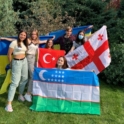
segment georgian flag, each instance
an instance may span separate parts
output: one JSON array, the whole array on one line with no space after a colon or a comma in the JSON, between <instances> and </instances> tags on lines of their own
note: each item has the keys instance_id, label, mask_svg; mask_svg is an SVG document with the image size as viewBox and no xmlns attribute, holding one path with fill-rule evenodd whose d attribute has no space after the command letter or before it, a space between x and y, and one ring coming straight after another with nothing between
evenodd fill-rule
<instances>
[{"instance_id":1,"label":"georgian flag","mask_svg":"<svg viewBox=\"0 0 124 124\"><path fill-rule=\"evenodd\" d=\"M109 65L111 61L109 46L108 41L106 26L103 26L102 28L95 33L94 34L86 43L85 41L85 44L79 47L72 52L69 53L65 56L67 60L69 67L73 69L80 69L85 70L92 71L94 70L96 74L98 74L108 66L109 66Z\"/></svg>"},{"instance_id":2,"label":"georgian flag","mask_svg":"<svg viewBox=\"0 0 124 124\"><path fill-rule=\"evenodd\" d=\"M41 48L39 48L38 51L38 56L37 67L42 68L54 68L58 59L60 56L64 56L65 55L65 51L63 50L56 50Z\"/></svg>"}]
</instances>

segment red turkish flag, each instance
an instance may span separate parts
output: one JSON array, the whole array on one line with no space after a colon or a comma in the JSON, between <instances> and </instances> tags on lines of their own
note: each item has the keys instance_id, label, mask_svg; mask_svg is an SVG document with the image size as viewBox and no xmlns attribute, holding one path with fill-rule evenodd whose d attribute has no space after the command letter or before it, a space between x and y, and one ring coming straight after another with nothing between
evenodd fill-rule
<instances>
[{"instance_id":1,"label":"red turkish flag","mask_svg":"<svg viewBox=\"0 0 124 124\"><path fill-rule=\"evenodd\" d=\"M41 48L39 48L38 51L38 56L37 67L44 68L54 68L58 59L60 56L64 56L65 55L65 51L63 50L56 50Z\"/></svg>"}]
</instances>

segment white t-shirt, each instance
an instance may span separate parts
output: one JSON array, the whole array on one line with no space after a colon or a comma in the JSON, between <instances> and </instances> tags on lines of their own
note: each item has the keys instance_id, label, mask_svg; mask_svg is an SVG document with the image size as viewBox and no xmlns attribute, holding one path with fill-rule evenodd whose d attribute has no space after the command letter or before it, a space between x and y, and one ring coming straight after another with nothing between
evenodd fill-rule
<instances>
[{"instance_id":1,"label":"white t-shirt","mask_svg":"<svg viewBox=\"0 0 124 124\"><path fill-rule=\"evenodd\" d=\"M21 42L21 47L18 47L17 40L13 40L15 41L12 41L9 47L15 50L13 50L13 55L25 54L25 53L27 49L23 42Z\"/></svg>"}]
</instances>

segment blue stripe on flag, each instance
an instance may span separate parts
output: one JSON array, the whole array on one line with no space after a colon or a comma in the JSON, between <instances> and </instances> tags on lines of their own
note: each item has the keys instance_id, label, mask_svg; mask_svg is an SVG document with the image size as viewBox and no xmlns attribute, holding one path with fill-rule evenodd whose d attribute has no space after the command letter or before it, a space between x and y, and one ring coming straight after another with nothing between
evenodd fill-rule
<instances>
[{"instance_id":1,"label":"blue stripe on flag","mask_svg":"<svg viewBox=\"0 0 124 124\"><path fill-rule=\"evenodd\" d=\"M9 41L1 40L0 43L0 55L7 55L8 49L10 42Z\"/></svg>"},{"instance_id":2,"label":"blue stripe on flag","mask_svg":"<svg viewBox=\"0 0 124 124\"><path fill-rule=\"evenodd\" d=\"M58 31L50 32L49 35L55 35L55 40L60 37L64 35L65 34L65 30L56 30ZM85 29L89 26L91 26L89 25L87 26L82 26L73 28L72 34L75 35L80 31ZM92 31L91 27L90 29L86 30L85 34L87 34L91 33L91 29Z\"/></svg>"},{"instance_id":3,"label":"blue stripe on flag","mask_svg":"<svg viewBox=\"0 0 124 124\"><path fill-rule=\"evenodd\" d=\"M82 85L86 85L99 86L99 82L96 74L92 72L82 71L73 70L53 69L39 68L35 68L34 73L33 80L35 80L48 83L54 83L67 84L80 85L84 84ZM95 80L92 80L93 79Z\"/></svg>"}]
</instances>

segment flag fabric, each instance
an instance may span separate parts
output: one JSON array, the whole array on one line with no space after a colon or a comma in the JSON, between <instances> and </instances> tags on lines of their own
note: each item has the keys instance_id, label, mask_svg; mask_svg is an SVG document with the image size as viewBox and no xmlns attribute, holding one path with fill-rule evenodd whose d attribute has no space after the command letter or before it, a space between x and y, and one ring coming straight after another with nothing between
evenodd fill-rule
<instances>
[{"instance_id":1,"label":"flag fabric","mask_svg":"<svg viewBox=\"0 0 124 124\"><path fill-rule=\"evenodd\" d=\"M85 41L85 44L79 47L73 51L69 53L65 56L67 60L69 67L75 69L90 70L88 71L94 70L96 74L98 74L108 66L109 66L110 62L111 62L110 51L108 41L106 26L104 26L95 33L93 35L86 43Z\"/></svg>"},{"instance_id":2,"label":"flag fabric","mask_svg":"<svg viewBox=\"0 0 124 124\"><path fill-rule=\"evenodd\" d=\"M67 70L59 69L51 69L39 68L35 68L34 72L33 81L33 100L32 105L30 108L31 110L38 111L48 111L53 112L68 113L87 114L95 114L100 115L100 98L99 83L97 75L95 73L88 71Z\"/></svg>"},{"instance_id":3,"label":"flag fabric","mask_svg":"<svg viewBox=\"0 0 124 124\"><path fill-rule=\"evenodd\" d=\"M77 34L79 31L87 29L86 31L85 32L86 37L87 36L91 35L91 32L92 28L86 29L90 26L92 25L86 25L88 26L83 26L75 27L73 28L72 33L73 35L77 35ZM49 35L54 35L55 36L55 40L60 37L64 35L66 31L67 30L59 30L51 32L50 31Z\"/></svg>"},{"instance_id":4,"label":"flag fabric","mask_svg":"<svg viewBox=\"0 0 124 124\"><path fill-rule=\"evenodd\" d=\"M63 50L56 50L41 48L39 48L38 51L37 67L44 68L54 68L58 59L60 56L64 56L65 55L65 51Z\"/></svg>"},{"instance_id":5,"label":"flag fabric","mask_svg":"<svg viewBox=\"0 0 124 124\"><path fill-rule=\"evenodd\" d=\"M0 40L0 74L5 74L6 73L5 68L8 63L9 63L8 60L7 54L8 50L8 49L10 42L4 40Z\"/></svg>"},{"instance_id":6,"label":"flag fabric","mask_svg":"<svg viewBox=\"0 0 124 124\"><path fill-rule=\"evenodd\" d=\"M0 94L2 94L8 91L7 90L7 89L9 85L11 82L11 70L10 68L7 72L6 78L5 79L0 89Z\"/></svg>"}]
</instances>

